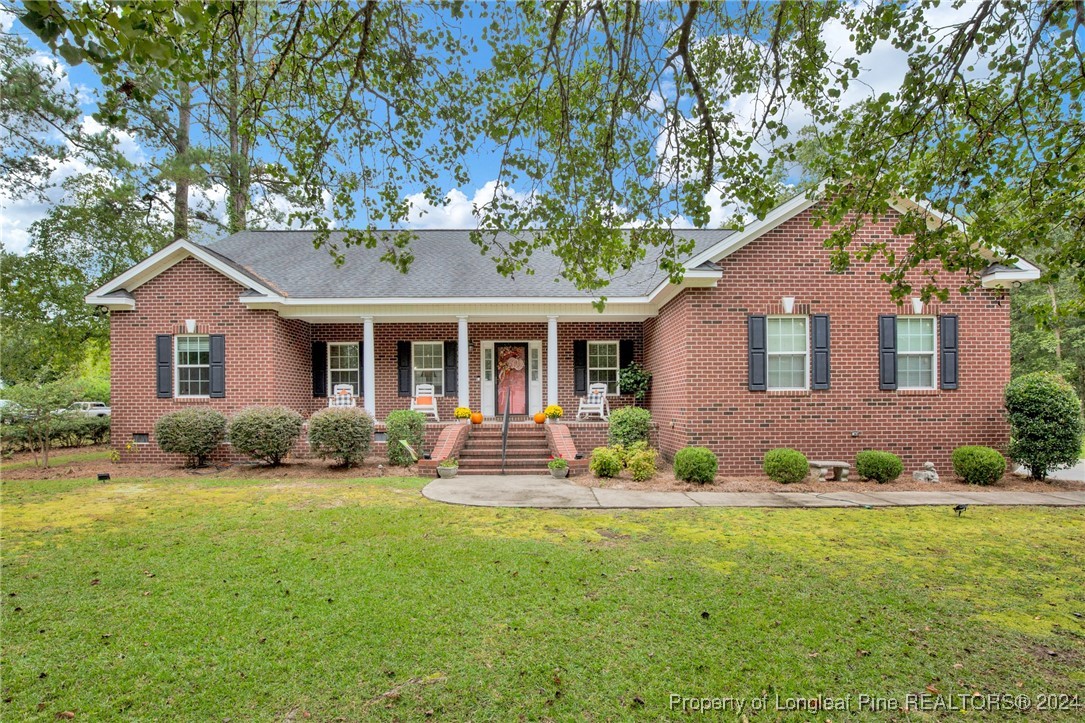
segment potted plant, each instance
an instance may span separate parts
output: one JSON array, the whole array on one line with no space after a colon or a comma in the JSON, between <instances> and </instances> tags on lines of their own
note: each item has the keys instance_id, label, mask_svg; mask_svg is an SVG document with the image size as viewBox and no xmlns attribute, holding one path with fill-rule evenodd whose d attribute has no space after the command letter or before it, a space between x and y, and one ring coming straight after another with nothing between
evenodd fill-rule
<instances>
[{"instance_id":1,"label":"potted plant","mask_svg":"<svg viewBox=\"0 0 1085 723\"><path fill-rule=\"evenodd\" d=\"M437 469L439 477L445 479L454 478L458 472L458 460L452 456L439 461Z\"/></svg>"},{"instance_id":2,"label":"potted plant","mask_svg":"<svg viewBox=\"0 0 1085 723\"><path fill-rule=\"evenodd\" d=\"M462 420L462 423L467 423L470 419L472 415L470 408L466 407L456 407L454 411L454 418L458 420Z\"/></svg>"},{"instance_id":3,"label":"potted plant","mask_svg":"<svg viewBox=\"0 0 1085 723\"><path fill-rule=\"evenodd\" d=\"M569 469L567 460L560 456L550 458L548 463L548 467L551 473L554 478L566 478L568 475Z\"/></svg>"},{"instance_id":4,"label":"potted plant","mask_svg":"<svg viewBox=\"0 0 1085 723\"><path fill-rule=\"evenodd\" d=\"M560 405L552 404L547 406L543 412L549 422L554 422L560 419L563 414L563 409Z\"/></svg>"},{"instance_id":5,"label":"potted plant","mask_svg":"<svg viewBox=\"0 0 1085 723\"><path fill-rule=\"evenodd\" d=\"M536 424L540 425L544 423L547 418L544 412L541 411L534 414L533 419Z\"/></svg>"}]
</instances>

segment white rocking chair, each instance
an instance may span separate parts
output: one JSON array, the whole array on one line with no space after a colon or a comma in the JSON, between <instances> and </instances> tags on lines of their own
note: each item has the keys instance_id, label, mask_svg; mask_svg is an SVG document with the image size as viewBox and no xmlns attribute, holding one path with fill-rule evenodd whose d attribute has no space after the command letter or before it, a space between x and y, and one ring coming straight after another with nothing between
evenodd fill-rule
<instances>
[{"instance_id":1,"label":"white rocking chair","mask_svg":"<svg viewBox=\"0 0 1085 723\"><path fill-rule=\"evenodd\" d=\"M576 417L577 420L594 415L598 415L600 419L605 420L609 418L609 406L607 398L607 385L604 383L594 383L589 386L588 395L580 399Z\"/></svg>"},{"instance_id":2,"label":"white rocking chair","mask_svg":"<svg viewBox=\"0 0 1085 723\"><path fill-rule=\"evenodd\" d=\"M437 407L437 398L434 391L434 386L430 384L420 384L416 386L415 395L411 402L410 409L416 411L433 416L434 420L440 422Z\"/></svg>"},{"instance_id":3,"label":"white rocking chair","mask_svg":"<svg viewBox=\"0 0 1085 723\"><path fill-rule=\"evenodd\" d=\"M352 384L339 384L334 386L333 392L332 396L328 398L328 407L335 408L352 408L357 406Z\"/></svg>"}]
</instances>

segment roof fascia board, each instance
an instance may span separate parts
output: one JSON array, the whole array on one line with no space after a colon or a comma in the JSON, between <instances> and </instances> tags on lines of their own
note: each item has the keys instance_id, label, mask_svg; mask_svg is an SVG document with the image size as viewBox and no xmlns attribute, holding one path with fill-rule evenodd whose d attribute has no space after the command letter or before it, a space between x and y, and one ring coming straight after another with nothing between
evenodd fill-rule
<instances>
[{"instance_id":1,"label":"roof fascia board","mask_svg":"<svg viewBox=\"0 0 1085 723\"><path fill-rule=\"evenodd\" d=\"M802 193L778 206L763 219L748 225L740 232L730 236L686 262L687 268L694 268L706 262L716 262L736 251L762 235L813 206L817 202L816 193ZM824 182L818 190L824 187Z\"/></svg>"}]
</instances>

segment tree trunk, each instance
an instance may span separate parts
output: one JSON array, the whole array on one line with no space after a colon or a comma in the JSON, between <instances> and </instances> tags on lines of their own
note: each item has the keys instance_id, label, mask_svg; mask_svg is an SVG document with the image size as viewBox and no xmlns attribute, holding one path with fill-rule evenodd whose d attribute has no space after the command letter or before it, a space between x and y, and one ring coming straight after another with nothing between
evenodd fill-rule
<instances>
[{"instance_id":1,"label":"tree trunk","mask_svg":"<svg viewBox=\"0 0 1085 723\"><path fill-rule=\"evenodd\" d=\"M1052 322L1051 327L1055 341L1055 355L1061 367L1061 363L1063 359L1062 338L1061 334L1062 328L1062 323L1058 316L1058 305L1056 291L1054 285L1049 283L1047 287L1052 309Z\"/></svg>"},{"instance_id":2,"label":"tree trunk","mask_svg":"<svg viewBox=\"0 0 1085 723\"><path fill-rule=\"evenodd\" d=\"M178 106L178 119L176 136L174 140L175 156L184 163L185 169L175 180L174 201L174 239L189 238L189 227L188 223L190 183L188 155L190 147L191 106L192 94L190 85L186 83L181 85Z\"/></svg>"}]
</instances>

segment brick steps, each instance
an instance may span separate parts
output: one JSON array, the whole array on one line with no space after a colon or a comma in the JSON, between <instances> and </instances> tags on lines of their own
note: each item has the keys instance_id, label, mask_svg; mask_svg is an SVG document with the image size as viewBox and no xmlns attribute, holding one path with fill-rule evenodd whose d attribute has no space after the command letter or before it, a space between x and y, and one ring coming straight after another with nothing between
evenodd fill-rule
<instances>
[{"instance_id":1,"label":"brick steps","mask_svg":"<svg viewBox=\"0 0 1085 723\"><path fill-rule=\"evenodd\" d=\"M545 430L537 426L520 424L509 428L505 467L506 474L542 474L548 472L547 463L551 459ZM501 474L502 430L500 425L472 427L465 445L459 454L461 474Z\"/></svg>"}]
</instances>

